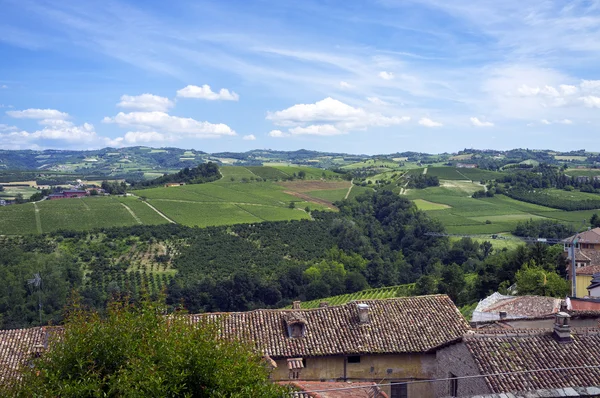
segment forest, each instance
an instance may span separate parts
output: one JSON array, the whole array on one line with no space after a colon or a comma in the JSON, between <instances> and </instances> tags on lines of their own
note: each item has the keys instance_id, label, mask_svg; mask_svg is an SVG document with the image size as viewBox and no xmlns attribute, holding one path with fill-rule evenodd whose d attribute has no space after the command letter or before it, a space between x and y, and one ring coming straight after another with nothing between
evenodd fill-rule
<instances>
[{"instance_id":1,"label":"forest","mask_svg":"<svg viewBox=\"0 0 600 398\"><path fill-rule=\"evenodd\" d=\"M444 232L443 224L430 218L410 201L389 191L378 191L337 203L339 213L311 211L312 220L242 224L225 227L191 228L173 224L101 229L90 232L58 231L51 234L10 238L4 237L0 246L0 279L7 282L0 286L0 328L18 328L40 324L40 302L42 324L61 323L63 307L72 289L78 291L84 305L101 311L112 296L127 296L134 301L145 291L155 296L164 290L171 311L182 306L191 312L216 311L239 311L288 305L294 300L311 300L373 288L416 282L415 294L447 293L460 306L468 306L496 290L505 291L516 283L520 293L563 295L569 287L559 275L564 269L562 248L539 245L496 251L489 242L478 243L468 238L452 241L445 237L429 236L429 232ZM43 283L39 291L27 283L34 273L40 273Z\"/></svg>"},{"instance_id":2,"label":"forest","mask_svg":"<svg viewBox=\"0 0 600 398\"><path fill-rule=\"evenodd\" d=\"M186 167L176 173L166 175L150 180L134 181L130 181L133 188L142 188L159 186L170 183L200 184L215 181L221 177L217 163L208 162L192 168Z\"/></svg>"}]
</instances>

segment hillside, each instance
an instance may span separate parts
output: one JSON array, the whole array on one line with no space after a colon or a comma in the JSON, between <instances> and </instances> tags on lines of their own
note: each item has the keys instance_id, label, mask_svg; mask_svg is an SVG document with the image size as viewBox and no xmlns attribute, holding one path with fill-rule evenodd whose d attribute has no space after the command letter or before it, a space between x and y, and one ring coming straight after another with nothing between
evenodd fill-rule
<instances>
[{"instance_id":1,"label":"hillside","mask_svg":"<svg viewBox=\"0 0 600 398\"><path fill-rule=\"evenodd\" d=\"M127 196L101 196L38 202L0 207L0 235L14 235L50 232L63 229L76 230L87 230L95 228L172 223L201 227L273 221L310 219L310 210L336 210L333 202L365 192L371 188L354 187L337 173L306 167L247 167L225 166L220 169L222 179L210 183L169 187L162 186L131 191Z\"/></svg>"}]
</instances>

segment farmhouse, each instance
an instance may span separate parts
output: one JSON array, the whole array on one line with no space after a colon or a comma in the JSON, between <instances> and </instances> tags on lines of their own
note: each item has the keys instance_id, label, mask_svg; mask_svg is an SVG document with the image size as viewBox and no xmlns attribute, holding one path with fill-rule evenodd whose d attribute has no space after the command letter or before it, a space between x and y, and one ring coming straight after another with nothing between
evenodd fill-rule
<instances>
[{"instance_id":1,"label":"farmhouse","mask_svg":"<svg viewBox=\"0 0 600 398\"><path fill-rule=\"evenodd\" d=\"M71 198L78 198L86 196L90 193L84 190L66 190L59 193L55 193L48 195L47 199L50 200L64 199Z\"/></svg>"},{"instance_id":2,"label":"farmhouse","mask_svg":"<svg viewBox=\"0 0 600 398\"><path fill-rule=\"evenodd\" d=\"M189 315L190 323L205 322L216 322L223 337L244 340L255 346L273 366L272 379L276 382L358 382L362 383L429 380L434 376L436 365L436 351L449 344L460 340L468 329L468 324L450 299L445 294L380 300L367 300L336 306L327 306L311 309L300 309L297 301L293 309L274 310L270 309L233 313L212 313ZM16 331L0 331L0 381L18 377L17 367L48 346L48 333L56 333L56 328L33 328ZM431 382L382 386L382 391L391 398L412 397L435 397Z\"/></svg>"},{"instance_id":3,"label":"farmhouse","mask_svg":"<svg viewBox=\"0 0 600 398\"><path fill-rule=\"evenodd\" d=\"M595 394L584 396L598 396L600 389L590 388L600 386L600 329L575 329L570 326L568 313L560 312L555 315L555 321L552 328L539 330L479 331L465 335L461 341L439 350L436 354L437 362L436 379L446 379L446 382L435 382L435 395L439 397L450 396L459 397L477 395L508 393L530 396L556 397L561 396L579 396L575 389L588 391L595 390ZM543 395L534 395L530 392L543 389L568 389L572 393L563 395L559 392L547 392ZM499 395L504 397L515 395Z\"/></svg>"},{"instance_id":4,"label":"farmhouse","mask_svg":"<svg viewBox=\"0 0 600 398\"><path fill-rule=\"evenodd\" d=\"M216 320L227 336L248 340L275 362L272 377L275 381L293 380L312 381L410 381L431 379L435 368L435 351L452 342L460 339L468 329L468 325L451 300L446 295L434 295L378 300L363 300L338 306L324 306L312 309L299 309L299 301L291 310L257 310L243 313L205 314L192 316L196 322L205 319ZM392 398L409 397L434 397L431 383L414 383L383 387L383 391Z\"/></svg>"},{"instance_id":5,"label":"farmhouse","mask_svg":"<svg viewBox=\"0 0 600 398\"><path fill-rule=\"evenodd\" d=\"M456 166L458 168L477 168L478 166L477 164L461 163L457 163Z\"/></svg>"}]
</instances>

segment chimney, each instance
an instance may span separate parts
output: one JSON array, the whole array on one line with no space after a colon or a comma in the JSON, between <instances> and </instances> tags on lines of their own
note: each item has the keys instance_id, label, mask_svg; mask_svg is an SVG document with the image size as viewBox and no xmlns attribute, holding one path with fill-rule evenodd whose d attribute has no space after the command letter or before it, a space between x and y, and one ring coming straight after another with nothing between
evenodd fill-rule
<instances>
[{"instance_id":1,"label":"chimney","mask_svg":"<svg viewBox=\"0 0 600 398\"><path fill-rule=\"evenodd\" d=\"M569 322L570 315L565 312L558 312L555 317L555 320L553 336L559 343L564 344L572 342L571 333Z\"/></svg>"},{"instance_id":2,"label":"chimney","mask_svg":"<svg viewBox=\"0 0 600 398\"><path fill-rule=\"evenodd\" d=\"M324 308L329 306L329 302L325 301L319 303L319 308Z\"/></svg>"},{"instance_id":3,"label":"chimney","mask_svg":"<svg viewBox=\"0 0 600 398\"><path fill-rule=\"evenodd\" d=\"M361 324L365 324L369 322L369 305L364 303L358 303L357 306L359 319L359 323Z\"/></svg>"},{"instance_id":4,"label":"chimney","mask_svg":"<svg viewBox=\"0 0 600 398\"><path fill-rule=\"evenodd\" d=\"M499 319L502 320L506 319L507 317L507 312L505 311L500 311L499 314Z\"/></svg>"},{"instance_id":5,"label":"chimney","mask_svg":"<svg viewBox=\"0 0 600 398\"><path fill-rule=\"evenodd\" d=\"M300 301L293 301L292 308L293 309L301 309L300 303L302 302Z\"/></svg>"}]
</instances>

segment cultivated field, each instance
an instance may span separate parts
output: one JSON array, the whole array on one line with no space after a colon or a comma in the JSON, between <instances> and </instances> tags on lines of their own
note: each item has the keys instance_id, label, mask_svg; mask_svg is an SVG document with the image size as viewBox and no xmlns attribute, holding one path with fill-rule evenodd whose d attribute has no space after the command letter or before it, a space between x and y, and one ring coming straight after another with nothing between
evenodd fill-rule
<instances>
[{"instance_id":1,"label":"cultivated field","mask_svg":"<svg viewBox=\"0 0 600 398\"><path fill-rule=\"evenodd\" d=\"M382 299L400 297L410 296L414 288L414 284L404 284L406 285L401 285L379 288L365 290L354 293L319 299L300 303L301 308L304 309L317 308L321 302L326 302L330 305L341 305L354 300Z\"/></svg>"},{"instance_id":2,"label":"cultivated field","mask_svg":"<svg viewBox=\"0 0 600 398\"><path fill-rule=\"evenodd\" d=\"M222 167L223 178L212 183L171 187L160 187L133 191L134 196L122 197L106 197L102 196L39 202L35 204L14 205L0 208L0 234L22 234L51 232L59 229L84 230L100 227L161 224L171 222L200 227L269 221L310 219L310 214L304 210L336 210L330 203L342 199L347 195L351 182L338 179L335 173L314 168L281 166L273 167L230 167ZM285 181L278 183L271 181L255 181L257 176L282 176L287 178L304 170L306 180ZM352 196L364 192L365 188L353 187ZM289 207L292 201L295 208Z\"/></svg>"},{"instance_id":3,"label":"cultivated field","mask_svg":"<svg viewBox=\"0 0 600 398\"><path fill-rule=\"evenodd\" d=\"M570 223L579 228L584 219L589 220L594 213L600 214L600 210L578 211L569 212L516 200L503 195L496 195L490 198L473 199L470 195L474 192L483 188L480 184L465 181L451 180L441 180L441 186L428 188L420 190L412 189L407 191L406 196L414 201L417 207L425 211L431 216L444 224L448 233L459 234L493 234L511 232L518 222L533 219L548 219ZM569 192L558 190L551 190L551 194L575 200L597 196L597 195L578 192Z\"/></svg>"}]
</instances>

